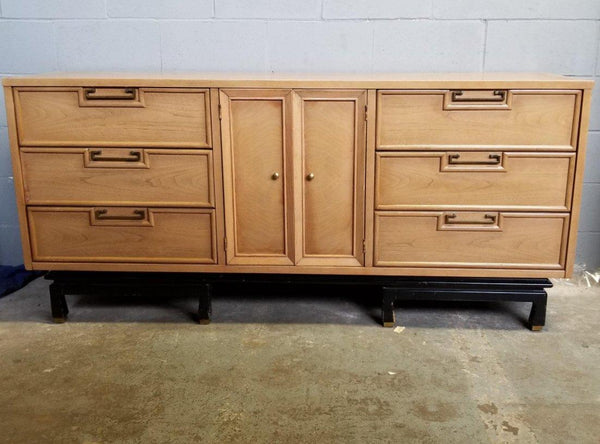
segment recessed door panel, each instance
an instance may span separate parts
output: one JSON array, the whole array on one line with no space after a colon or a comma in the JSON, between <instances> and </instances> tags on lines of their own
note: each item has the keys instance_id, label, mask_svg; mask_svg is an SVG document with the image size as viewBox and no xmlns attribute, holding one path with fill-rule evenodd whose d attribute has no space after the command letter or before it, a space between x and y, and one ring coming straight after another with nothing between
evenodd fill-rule
<instances>
[{"instance_id":1,"label":"recessed door panel","mask_svg":"<svg viewBox=\"0 0 600 444\"><path fill-rule=\"evenodd\" d=\"M287 169L290 125L289 124L289 90L222 90L221 94L224 183L225 187L227 252L228 264L254 264L289 265L293 263L288 239L292 221L288 216L288 195L291 183Z\"/></svg>"},{"instance_id":2,"label":"recessed door panel","mask_svg":"<svg viewBox=\"0 0 600 444\"><path fill-rule=\"evenodd\" d=\"M300 244L296 247L301 253L299 265L361 265L363 261L362 243L363 235L365 115L366 95L365 91L303 91L297 93L298 109L296 127L300 129L300 161L296 167L298 179L297 187L302 193L300 214L303 229Z\"/></svg>"}]
</instances>

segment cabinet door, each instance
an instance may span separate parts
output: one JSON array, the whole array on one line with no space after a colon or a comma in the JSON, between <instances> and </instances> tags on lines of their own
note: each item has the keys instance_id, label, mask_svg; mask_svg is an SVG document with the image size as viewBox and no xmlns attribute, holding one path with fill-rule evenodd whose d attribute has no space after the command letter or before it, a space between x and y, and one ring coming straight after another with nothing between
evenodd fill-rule
<instances>
[{"instance_id":1,"label":"cabinet door","mask_svg":"<svg viewBox=\"0 0 600 444\"><path fill-rule=\"evenodd\" d=\"M363 245L364 229L365 131L366 91L322 91L309 90L295 92L295 145L299 147L295 163L296 184L295 188L297 225L303 227L296 239L296 253L297 263L303 265L324 265L359 266L364 263Z\"/></svg>"},{"instance_id":2,"label":"cabinet door","mask_svg":"<svg viewBox=\"0 0 600 444\"><path fill-rule=\"evenodd\" d=\"M291 171L291 90L250 90L232 89L220 91L220 102L222 109L222 140L227 251L227 263L232 264L275 265L293 265L293 232Z\"/></svg>"}]
</instances>

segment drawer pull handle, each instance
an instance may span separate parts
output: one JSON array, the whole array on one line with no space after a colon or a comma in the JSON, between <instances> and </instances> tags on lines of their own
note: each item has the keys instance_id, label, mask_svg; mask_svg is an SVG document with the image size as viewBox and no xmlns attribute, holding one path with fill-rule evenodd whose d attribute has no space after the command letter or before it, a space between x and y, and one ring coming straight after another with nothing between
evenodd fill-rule
<instances>
[{"instance_id":1,"label":"drawer pull handle","mask_svg":"<svg viewBox=\"0 0 600 444\"><path fill-rule=\"evenodd\" d=\"M484 224L495 224L496 222L497 216L492 214L485 214L484 219L486 220L455 220L457 216L455 213L445 214L445 224L461 224L470 225L475 224L479 225Z\"/></svg>"},{"instance_id":2,"label":"drawer pull handle","mask_svg":"<svg viewBox=\"0 0 600 444\"><path fill-rule=\"evenodd\" d=\"M130 151L128 155L132 157L102 157L102 151L100 150L90 151L90 160L93 161L116 162L139 162L141 159L141 152L137 151Z\"/></svg>"},{"instance_id":3,"label":"drawer pull handle","mask_svg":"<svg viewBox=\"0 0 600 444\"><path fill-rule=\"evenodd\" d=\"M146 217L146 211L144 210L137 209L133 211L134 215L130 216L113 216L107 215L108 211L107 209L96 209L95 212L95 218L98 220L144 220Z\"/></svg>"},{"instance_id":4,"label":"drawer pull handle","mask_svg":"<svg viewBox=\"0 0 600 444\"><path fill-rule=\"evenodd\" d=\"M271 179L275 181L276 180L280 177L279 173L278 172L274 172L271 177Z\"/></svg>"},{"instance_id":5,"label":"drawer pull handle","mask_svg":"<svg viewBox=\"0 0 600 444\"><path fill-rule=\"evenodd\" d=\"M453 102L461 103L484 102L504 102L506 99L507 91L503 90L493 90L493 97L479 97L481 98L473 97L462 97L464 92L460 90L458 91L452 91L451 98Z\"/></svg>"},{"instance_id":6,"label":"drawer pull handle","mask_svg":"<svg viewBox=\"0 0 600 444\"><path fill-rule=\"evenodd\" d=\"M311 173L307 175L306 178L307 181L312 181L315 177L314 173Z\"/></svg>"},{"instance_id":7,"label":"drawer pull handle","mask_svg":"<svg viewBox=\"0 0 600 444\"><path fill-rule=\"evenodd\" d=\"M135 88L124 88L122 94L107 94L103 95L97 93L97 88L84 88L84 96L86 100L136 100L136 92Z\"/></svg>"},{"instance_id":8,"label":"drawer pull handle","mask_svg":"<svg viewBox=\"0 0 600 444\"><path fill-rule=\"evenodd\" d=\"M501 163L501 154L489 154L488 158L491 160L473 161L460 161L460 154L455 153L453 154L449 154L448 159L448 163L456 165L458 164L467 165L497 165Z\"/></svg>"}]
</instances>

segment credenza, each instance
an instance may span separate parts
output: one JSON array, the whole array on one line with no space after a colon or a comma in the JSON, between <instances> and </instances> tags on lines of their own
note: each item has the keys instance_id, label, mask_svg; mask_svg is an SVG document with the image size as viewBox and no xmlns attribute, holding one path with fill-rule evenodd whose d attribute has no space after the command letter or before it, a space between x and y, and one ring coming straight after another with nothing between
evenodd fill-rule
<instances>
[{"instance_id":1,"label":"credenza","mask_svg":"<svg viewBox=\"0 0 600 444\"><path fill-rule=\"evenodd\" d=\"M574 262L592 81L549 74L395 74L347 75L138 74L62 73L3 79L24 259L27 269L90 272L175 272L357 276L503 279L535 279L570 276Z\"/></svg>"}]
</instances>

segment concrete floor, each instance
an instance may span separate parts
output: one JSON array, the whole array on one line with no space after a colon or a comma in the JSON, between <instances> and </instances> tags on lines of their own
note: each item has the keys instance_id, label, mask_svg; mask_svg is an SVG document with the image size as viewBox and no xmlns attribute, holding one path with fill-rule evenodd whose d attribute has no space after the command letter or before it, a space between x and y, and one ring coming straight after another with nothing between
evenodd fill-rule
<instances>
[{"instance_id":1,"label":"concrete floor","mask_svg":"<svg viewBox=\"0 0 600 444\"><path fill-rule=\"evenodd\" d=\"M166 300L145 300L135 295L116 297L69 296L70 321L62 325L51 324L46 280L38 279L17 293L0 299L0 443L126 443L257 442L363 443L408 442L479 443L492 442L599 443L600 430L600 290L560 285L550 291L547 326L540 334L524 329L529 303L410 303L397 308L398 325L407 327L400 333L378 326L379 307L371 294L356 289L340 294L331 289L221 288L215 297L212 325L200 326L191 321L197 300L174 294Z\"/></svg>"}]
</instances>

